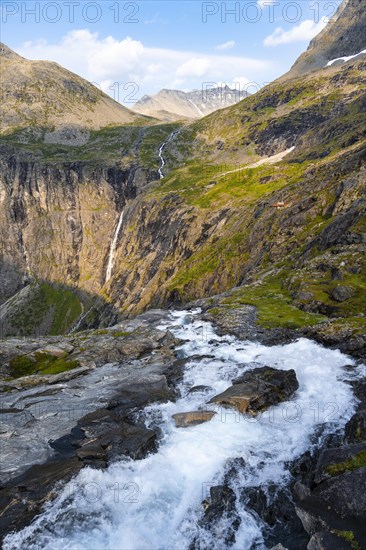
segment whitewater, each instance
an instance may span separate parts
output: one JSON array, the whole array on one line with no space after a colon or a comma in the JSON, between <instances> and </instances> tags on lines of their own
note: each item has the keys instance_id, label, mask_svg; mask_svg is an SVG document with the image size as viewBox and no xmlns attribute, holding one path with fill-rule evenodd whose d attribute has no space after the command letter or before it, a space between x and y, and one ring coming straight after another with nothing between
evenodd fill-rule
<instances>
[{"instance_id":1,"label":"whitewater","mask_svg":"<svg viewBox=\"0 0 366 550\"><path fill-rule=\"evenodd\" d=\"M102 471L86 467L71 482L64 486L56 498L32 524L21 531L7 536L4 543L4 550L103 550L187 550L194 539L199 549L226 549L218 533L212 533L197 524L203 514L202 501L206 498L210 487L220 483L232 459L243 458L246 466L239 477L232 480L232 488L237 494L245 488L272 482L284 486L289 480L286 463L297 458L314 443L314 434L326 435L342 429L357 405L348 380L363 375L364 367L343 368L354 363L339 351L326 349L311 341L303 338L291 344L268 347L257 342L241 341L232 336L218 336L211 324L201 321L198 310L170 312L170 319L158 328L169 330L185 342L176 349L179 357L188 358L183 380L179 387L181 395L177 401L151 405L138 414L148 426L160 426L162 433L158 452L140 460L121 459ZM269 409L255 418L207 404L210 398L229 387L232 379L249 370L262 365L283 369L295 369L300 386L292 399ZM241 522L232 548L238 550L265 549L261 523L244 505L240 504L238 511ZM172 414L201 409L216 411L212 421L193 427L176 429ZM191 393L193 386L204 386Z\"/></svg>"}]
</instances>

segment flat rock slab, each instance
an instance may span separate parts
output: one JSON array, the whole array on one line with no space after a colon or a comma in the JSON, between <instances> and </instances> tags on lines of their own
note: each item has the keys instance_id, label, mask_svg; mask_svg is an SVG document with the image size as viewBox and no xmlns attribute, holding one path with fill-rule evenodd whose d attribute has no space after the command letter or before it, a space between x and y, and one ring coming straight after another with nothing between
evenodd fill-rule
<instances>
[{"instance_id":1,"label":"flat rock slab","mask_svg":"<svg viewBox=\"0 0 366 550\"><path fill-rule=\"evenodd\" d=\"M181 427L185 428L186 427L198 425L206 422L211 420L216 413L212 411L189 411L191 412L179 413L172 415L172 417L175 421L176 427Z\"/></svg>"},{"instance_id":2,"label":"flat rock slab","mask_svg":"<svg viewBox=\"0 0 366 550\"><path fill-rule=\"evenodd\" d=\"M260 367L249 371L240 377L234 380L234 385L230 387L225 391L212 398L208 403L214 403L231 408L235 408L241 413L246 413L254 416L260 412L289 398L298 388L299 384L294 370L280 370L269 367Z\"/></svg>"}]
</instances>

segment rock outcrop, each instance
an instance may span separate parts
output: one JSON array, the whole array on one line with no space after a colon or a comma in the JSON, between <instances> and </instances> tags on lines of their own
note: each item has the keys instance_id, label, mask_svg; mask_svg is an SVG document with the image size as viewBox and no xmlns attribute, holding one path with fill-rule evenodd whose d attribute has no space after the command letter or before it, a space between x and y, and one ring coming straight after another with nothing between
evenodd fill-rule
<instances>
[{"instance_id":1,"label":"rock outcrop","mask_svg":"<svg viewBox=\"0 0 366 550\"><path fill-rule=\"evenodd\" d=\"M313 460L306 478L302 477L304 484L300 480L295 484L293 492L295 501L296 511L311 539L308 546L308 550L332 550L336 549L347 550L366 547L365 519L366 515L366 499L364 489L366 481L366 439L363 427L366 400L364 390L365 380L355 384L356 394L361 400L357 411L346 425L344 439L339 442L337 446L325 445L323 449Z\"/></svg>"},{"instance_id":2,"label":"rock outcrop","mask_svg":"<svg viewBox=\"0 0 366 550\"><path fill-rule=\"evenodd\" d=\"M325 28L311 41L307 51L300 56L291 69L285 76L287 78L296 76L325 67L328 62L335 59L354 55L366 49L365 31L366 19L363 0L344 0Z\"/></svg>"},{"instance_id":3,"label":"rock outcrop","mask_svg":"<svg viewBox=\"0 0 366 550\"><path fill-rule=\"evenodd\" d=\"M245 413L254 416L269 407L277 404L289 398L298 389L299 385L294 370L283 371L267 367L260 367L249 371L239 378L233 381L234 385L229 388L225 391L211 399L208 403L214 403L226 407L235 408L241 413Z\"/></svg>"}]
</instances>

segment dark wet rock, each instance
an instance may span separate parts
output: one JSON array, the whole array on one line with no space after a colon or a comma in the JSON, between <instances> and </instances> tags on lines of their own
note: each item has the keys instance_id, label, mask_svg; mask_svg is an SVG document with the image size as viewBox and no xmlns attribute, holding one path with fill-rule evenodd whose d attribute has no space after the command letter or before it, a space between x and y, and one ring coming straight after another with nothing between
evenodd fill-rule
<instances>
[{"instance_id":1,"label":"dark wet rock","mask_svg":"<svg viewBox=\"0 0 366 550\"><path fill-rule=\"evenodd\" d=\"M178 384L182 381L184 375L185 367L187 360L186 358L176 360L169 366L165 369L164 373L167 379L169 386L172 388L176 395L180 395L177 388Z\"/></svg>"},{"instance_id":2,"label":"dark wet rock","mask_svg":"<svg viewBox=\"0 0 366 550\"><path fill-rule=\"evenodd\" d=\"M302 332L305 337L315 340L326 347L337 349L346 354L353 356L354 358L366 361L366 335L360 334L354 334L354 331L351 325L348 327L346 322L343 328L339 328L330 321L311 327L304 328Z\"/></svg>"},{"instance_id":3,"label":"dark wet rock","mask_svg":"<svg viewBox=\"0 0 366 550\"><path fill-rule=\"evenodd\" d=\"M349 542L343 538L333 533L324 531L322 532L316 533L312 536L306 550L354 550L354 546Z\"/></svg>"},{"instance_id":4,"label":"dark wet rock","mask_svg":"<svg viewBox=\"0 0 366 550\"><path fill-rule=\"evenodd\" d=\"M322 452L319 457L316 468L314 480L317 485L335 475L336 472L342 473L346 470L351 467L352 463L358 460L364 456L366 466L366 442L352 445L344 445L340 447L327 449ZM344 465L344 469L342 469L342 465Z\"/></svg>"},{"instance_id":5,"label":"dark wet rock","mask_svg":"<svg viewBox=\"0 0 366 550\"><path fill-rule=\"evenodd\" d=\"M330 295L332 299L338 302L343 302L354 296L355 292L351 287L347 286L337 286L330 291Z\"/></svg>"},{"instance_id":6,"label":"dark wet rock","mask_svg":"<svg viewBox=\"0 0 366 550\"><path fill-rule=\"evenodd\" d=\"M210 386L202 385L196 385L198 386L193 386L189 389L189 393L198 393L202 392L205 393L209 392L212 388Z\"/></svg>"},{"instance_id":7,"label":"dark wet rock","mask_svg":"<svg viewBox=\"0 0 366 550\"><path fill-rule=\"evenodd\" d=\"M290 550L296 550L305 549L309 538L302 525L296 513L292 497L289 488L283 488L279 487L274 484L270 484L264 487L260 486L252 487L243 489L240 498L242 502L248 509L253 511L264 523L263 534L266 546L268 548L281 542Z\"/></svg>"},{"instance_id":8,"label":"dark wet rock","mask_svg":"<svg viewBox=\"0 0 366 550\"><path fill-rule=\"evenodd\" d=\"M358 469L341 474L324 481L313 490L310 496L296 503L296 510L306 530L311 536L320 531L351 531L356 541L362 549L366 546L366 533L364 528L366 511L366 494L364 490L366 483L366 467Z\"/></svg>"},{"instance_id":9,"label":"dark wet rock","mask_svg":"<svg viewBox=\"0 0 366 550\"><path fill-rule=\"evenodd\" d=\"M229 388L224 392L212 398L208 403L215 403L227 407L235 408L241 413L246 413L251 415L255 415L262 410L279 403L289 398L299 387L295 371L291 369L287 371L275 369L268 367L262 367L248 371L238 378L234 380L234 385Z\"/></svg>"},{"instance_id":10,"label":"dark wet rock","mask_svg":"<svg viewBox=\"0 0 366 550\"><path fill-rule=\"evenodd\" d=\"M360 402L359 408L366 408L366 379L364 378L361 380L356 381L353 385L353 388L355 396L359 399L361 403Z\"/></svg>"},{"instance_id":11,"label":"dark wet rock","mask_svg":"<svg viewBox=\"0 0 366 550\"><path fill-rule=\"evenodd\" d=\"M293 490L293 494L295 499L299 501L303 500L307 497L310 496L310 491L309 487L308 487L299 481L297 481L294 485Z\"/></svg>"},{"instance_id":12,"label":"dark wet rock","mask_svg":"<svg viewBox=\"0 0 366 550\"><path fill-rule=\"evenodd\" d=\"M221 485L217 486L210 487L210 495L208 499L204 501L205 511L205 521L210 522L213 520L216 520L220 517L226 512L231 512L235 510L236 497L234 492L229 486Z\"/></svg>"},{"instance_id":13,"label":"dark wet rock","mask_svg":"<svg viewBox=\"0 0 366 550\"><path fill-rule=\"evenodd\" d=\"M169 389L165 375L151 374L142 377L136 377L136 375L132 375L124 380L123 386L108 407L114 410L121 417L125 416L129 410L137 407L140 408L154 402L163 402L169 400L172 395Z\"/></svg>"},{"instance_id":14,"label":"dark wet rock","mask_svg":"<svg viewBox=\"0 0 366 550\"><path fill-rule=\"evenodd\" d=\"M78 425L85 438L80 440L76 443L78 447L76 453L79 459L88 464L92 464L96 461L97 465L104 463L104 466L124 455L134 459L140 459L145 457L148 453L156 451L157 438L157 434L154 430L150 430L142 425L134 425L124 420L122 420L111 411L102 409L88 415L79 421Z\"/></svg>"},{"instance_id":15,"label":"dark wet rock","mask_svg":"<svg viewBox=\"0 0 366 550\"><path fill-rule=\"evenodd\" d=\"M235 534L240 525L240 517L236 509L236 497L234 491L229 487L224 485L210 487L210 496L203 501L204 513L203 517L199 520L198 525L200 529L209 531L214 537L216 542L221 545L220 547L226 548L235 542ZM200 548L199 542L193 541L189 550Z\"/></svg>"},{"instance_id":16,"label":"dark wet rock","mask_svg":"<svg viewBox=\"0 0 366 550\"><path fill-rule=\"evenodd\" d=\"M207 411L201 410L203 411L193 411L181 413L177 413L171 416L175 422L176 427L181 428L181 427L185 428L187 427L194 426L210 421L216 413L211 411Z\"/></svg>"},{"instance_id":17,"label":"dark wet rock","mask_svg":"<svg viewBox=\"0 0 366 550\"><path fill-rule=\"evenodd\" d=\"M54 461L32 467L24 474L0 489L0 532L2 536L14 530L18 530L28 525L35 515L41 512L44 505L56 496L56 489L60 489L60 483L64 484L80 471L82 464L77 458L66 459Z\"/></svg>"},{"instance_id":18,"label":"dark wet rock","mask_svg":"<svg viewBox=\"0 0 366 550\"><path fill-rule=\"evenodd\" d=\"M358 443L366 440L366 408L356 413L352 417L348 422L345 427L345 438L347 443Z\"/></svg>"}]
</instances>

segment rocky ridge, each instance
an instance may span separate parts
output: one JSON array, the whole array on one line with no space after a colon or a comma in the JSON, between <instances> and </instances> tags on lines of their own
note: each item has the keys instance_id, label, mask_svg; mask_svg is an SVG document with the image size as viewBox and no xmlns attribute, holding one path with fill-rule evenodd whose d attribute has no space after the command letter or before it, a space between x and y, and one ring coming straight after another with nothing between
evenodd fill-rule
<instances>
[{"instance_id":1,"label":"rocky ridge","mask_svg":"<svg viewBox=\"0 0 366 550\"><path fill-rule=\"evenodd\" d=\"M44 126L49 128L47 139L48 143L60 143L65 142L69 145L77 145L82 143L87 134L86 129L97 129L112 124L132 124L140 117L112 99L90 83L73 73L65 69L56 63L45 61L34 61L28 60L18 55L4 44L0 42L0 74L2 85L2 98L0 112L2 123L0 133L4 133L25 127Z\"/></svg>"},{"instance_id":2,"label":"rocky ridge","mask_svg":"<svg viewBox=\"0 0 366 550\"><path fill-rule=\"evenodd\" d=\"M171 121L185 119L197 119L207 115L215 111L232 105L240 101L249 95L247 92L236 89L232 89L227 85L225 86L209 87L205 89L186 92L175 90L163 89L153 96L143 96L131 109L138 113L167 121Z\"/></svg>"}]
</instances>

